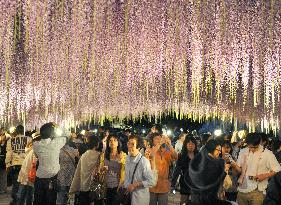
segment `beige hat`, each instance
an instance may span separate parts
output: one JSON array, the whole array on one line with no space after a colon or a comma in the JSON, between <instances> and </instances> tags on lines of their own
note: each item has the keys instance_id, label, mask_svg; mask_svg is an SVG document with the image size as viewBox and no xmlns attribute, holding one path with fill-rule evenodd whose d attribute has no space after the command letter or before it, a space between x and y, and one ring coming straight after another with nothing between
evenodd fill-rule
<instances>
[{"instance_id":1,"label":"beige hat","mask_svg":"<svg viewBox=\"0 0 281 205\"><path fill-rule=\"evenodd\" d=\"M40 137L40 133L38 132L34 132L36 133L33 133L31 137L32 137L33 140L39 137Z\"/></svg>"}]
</instances>

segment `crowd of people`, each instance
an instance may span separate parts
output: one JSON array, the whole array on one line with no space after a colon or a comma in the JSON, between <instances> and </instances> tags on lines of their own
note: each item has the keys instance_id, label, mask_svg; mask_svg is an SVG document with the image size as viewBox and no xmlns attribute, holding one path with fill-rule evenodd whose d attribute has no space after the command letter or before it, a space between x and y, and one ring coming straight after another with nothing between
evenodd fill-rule
<instances>
[{"instance_id":1,"label":"crowd of people","mask_svg":"<svg viewBox=\"0 0 281 205\"><path fill-rule=\"evenodd\" d=\"M0 193L5 193L8 186L12 186L10 205L65 205L69 204L90 205L118 205L122 204L143 205L168 205L168 194L180 191L180 205L226 205L230 204L249 205L281 205L281 142L276 138L269 143L268 135L261 133L249 133L239 138L234 133L230 136L215 138L210 134L204 134L199 137L184 131L173 137L165 136L160 125L154 125L148 135L143 137L138 135L127 129L119 133L111 133L109 129L105 130L101 127L97 133L89 132L84 133L64 132L54 123L45 123L39 131L25 132L23 125L18 125L14 131L8 135L3 128L0 132ZM97 195L93 187L97 180L104 189L105 194ZM124 196L129 196L129 202L125 203Z\"/></svg>"}]
</instances>

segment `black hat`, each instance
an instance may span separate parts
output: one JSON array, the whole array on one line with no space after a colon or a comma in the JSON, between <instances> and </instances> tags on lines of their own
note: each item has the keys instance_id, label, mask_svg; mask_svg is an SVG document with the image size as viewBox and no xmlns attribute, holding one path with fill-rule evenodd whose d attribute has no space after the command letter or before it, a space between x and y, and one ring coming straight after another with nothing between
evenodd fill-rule
<instances>
[{"instance_id":1,"label":"black hat","mask_svg":"<svg viewBox=\"0 0 281 205\"><path fill-rule=\"evenodd\" d=\"M215 159L211 157L205 152L201 152L195 156L191 161L189 167L189 175L191 180L191 184L187 182L191 189L195 190L206 191L218 186L221 183L225 176L224 167L224 160L222 159Z\"/></svg>"}]
</instances>

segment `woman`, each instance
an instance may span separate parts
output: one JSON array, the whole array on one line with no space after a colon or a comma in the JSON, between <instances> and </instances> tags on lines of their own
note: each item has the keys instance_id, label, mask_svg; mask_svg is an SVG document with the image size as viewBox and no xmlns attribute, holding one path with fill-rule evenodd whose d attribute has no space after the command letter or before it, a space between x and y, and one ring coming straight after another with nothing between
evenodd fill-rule
<instances>
[{"instance_id":1,"label":"woman","mask_svg":"<svg viewBox=\"0 0 281 205\"><path fill-rule=\"evenodd\" d=\"M81 157L78 163L74 176L69 192L69 194L72 194L79 193L79 204L82 205L90 205L91 202L89 197L89 193L92 176L93 173L97 170L97 166L98 160L100 153L96 150L99 143L99 140L97 136L88 136L87 138L87 142L89 150L86 151Z\"/></svg>"},{"instance_id":2,"label":"woman","mask_svg":"<svg viewBox=\"0 0 281 205\"><path fill-rule=\"evenodd\" d=\"M125 170L126 154L120 150L122 150L122 148L121 143L116 135L109 135L109 137L107 137L106 148L105 152L101 156L100 168L104 167L104 165L107 169L107 171L105 177L106 184L107 188L106 197L106 204L109 205L117 204L118 203L116 200L117 190L124 182L125 174Z\"/></svg>"},{"instance_id":3,"label":"woman","mask_svg":"<svg viewBox=\"0 0 281 205\"><path fill-rule=\"evenodd\" d=\"M227 200L232 201L236 201L237 195L238 180L236 176L237 176L237 173L235 173L235 170L231 169L231 166L227 174L231 177L229 179L231 180L232 184L231 186L226 189L225 190L225 196ZM228 142L224 142L222 145L222 159L224 159L226 164L230 164L234 161L232 157L232 145Z\"/></svg>"},{"instance_id":4,"label":"woman","mask_svg":"<svg viewBox=\"0 0 281 205\"><path fill-rule=\"evenodd\" d=\"M149 205L150 198L149 187L156 186L156 181L153 176L149 160L142 156L139 150L143 147L142 138L137 136L133 135L129 137L128 146L128 151L129 155L126 160L125 169L125 181L124 186L131 194L131 205ZM135 174L134 172L135 169Z\"/></svg>"},{"instance_id":5,"label":"woman","mask_svg":"<svg viewBox=\"0 0 281 205\"><path fill-rule=\"evenodd\" d=\"M221 151L221 146L216 140L210 139L205 146L206 152L201 152L192 159L189 166L189 176L191 180L187 182L191 189L191 205L231 205L231 203L227 201L221 200L218 197L218 193L226 175L225 170L229 169L229 165L225 167L224 160L219 158Z\"/></svg>"},{"instance_id":6,"label":"woman","mask_svg":"<svg viewBox=\"0 0 281 205\"><path fill-rule=\"evenodd\" d=\"M72 181L75 173L76 165L76 160L79 156L79 154L78 150L73 148L69 146L70 140L68 140L66 144L61 148L59 157L60 169L60 170L57 177L59 185L59 189L57 195L56 205L66 205L68 200L68 194L70 187Z\"/></svg>"},{"instance_id":7,"label":"woman","mask_svg":"<svg viewBox=\"0 0 281 205\"><path fill-rule=\"evenodd\" d=\"M194 135L188 135L185 139L183 143L183 146L182 151L177 162L172 181L172 188L173 186L174 188L177 181L179 175L180 177L180 181L179 179L180 187L180 195L181 193L180 203L181 205L186 204L188 204L189 197L191 192L189 186L184 182L190 180L188 176L188 170L190 162L198 152L197 148L196 139L192 136Z\"/></svg>"},{"instance_id":8,"label":"woman","mask_svg":"<svg viewBox=\"0 0 281 205\"><path fill-rule=\"evenodd\" d=\"M171 164L178 159L178 155L175 151L171 144L171 140L166 136L163 136L158 133L153 133L151 136L152 143L153 147L149 150L146 151L151 153L146 156L150 159L151 165L153 164L155 159L155 168L157 171L159 177L158 178L156 186L150 188L150 205L158 205L156 204L162 205L167 203L168 199L168 194L171 190L170 186L169 177L169 169Z\"/></svg>"}]
</instances>

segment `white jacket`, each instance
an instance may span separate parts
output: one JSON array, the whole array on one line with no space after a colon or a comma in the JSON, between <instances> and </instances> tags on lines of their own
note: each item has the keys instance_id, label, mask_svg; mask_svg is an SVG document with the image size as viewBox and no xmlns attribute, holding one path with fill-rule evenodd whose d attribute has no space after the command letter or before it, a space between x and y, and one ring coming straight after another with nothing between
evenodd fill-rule
<instances>
[{"instance_id":1,"label":"white jacket","mask_svg":"<svg viewBox=\"0 0 281 205\"><path fill-rule=\"evenodd\" d=\"M17 181L22 184L25 185L29 184L30 183L28 179L29 171L31 170L32 166L32 161L35 160L36 160L36 158L33 152L33 150L34 149L30 148L26 150L26 156L22 164L22 166L18 176L18 180Z\"/></svg>"}]
</instances>

